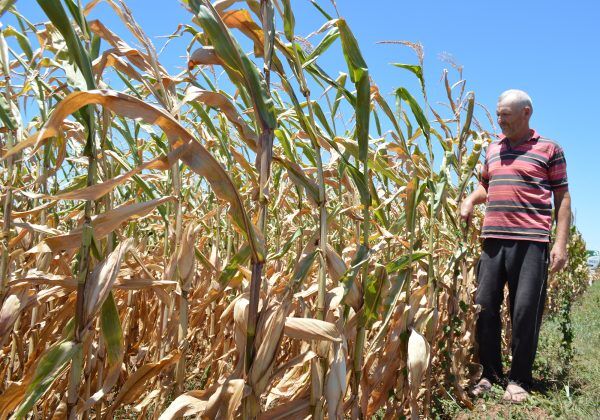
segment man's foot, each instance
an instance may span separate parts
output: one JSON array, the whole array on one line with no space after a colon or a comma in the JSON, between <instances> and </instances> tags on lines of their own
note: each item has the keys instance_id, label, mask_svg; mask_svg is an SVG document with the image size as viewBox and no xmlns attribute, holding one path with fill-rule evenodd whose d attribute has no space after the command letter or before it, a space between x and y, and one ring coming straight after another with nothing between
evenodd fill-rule
<instances>
[{"instance_id":1,"label":"man's foot","mask_svg":"<svg viewBox=\"0 0 600 420\"><path fill-rule=\"evenodd\" d=\"M516 383L510 382L507 387L503 399L504 401L512 403L517 404L523 403L529 397L529 393L525 389Z\"/></svg>"},{"instance_id":2,"label":"man's foot","mask_svg":"<svg viewBox=\"0 0 600 420\"><path fill-rule=\"evenodd\" d=\"M479 382L471 389L471 394L475 397L481 397L492 389L492 385L491 381L486 378L481 378Z\"/></svg>"}]
</instances>

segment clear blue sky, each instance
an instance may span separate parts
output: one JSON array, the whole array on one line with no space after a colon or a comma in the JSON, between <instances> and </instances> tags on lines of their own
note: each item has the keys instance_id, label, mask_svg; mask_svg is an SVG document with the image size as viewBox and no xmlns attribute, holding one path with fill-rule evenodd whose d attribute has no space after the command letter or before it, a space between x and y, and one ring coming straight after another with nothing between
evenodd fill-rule
<instances>
[{"instance_id":1,"label":"clear blue sky","mask_svg":"<svg viewBox=\"0 0 600 420\"><path fill-rule=\"evenodd\" d=\"M532 125L543 135L559 142L565 151L576 223L584 235L590 249L600 250L600 224L596 219L600 214L600 196L595 169L600 169L600 147L595 130L596 118L600 118L600 84L598 73L600 66L600 2L592 0L559 1L555 0L454 1L424 0L416 2L392 0L339 0L337 4L340 16L346 18L358 41L374 79L383 94L390 94L395 87L406 86L415 93L414 79L406 71L390 66L391 62L417 63L410 49L396 45L377 45L378 40L405 40L422 43L425 50L425 75L431 102L444 99L445 92L440 78L443 69L449 65L439 59L440 54L449 52L463 67L468 89L476 92L476 100L494 111L498 93L510 87L528 91L534 102ZM166 40L156 37L173 33L180 23L191 23L191 15L176 1L127 0L138 22L160 49ZM324 19L307 0L291 0L295 11L298 35L305 36L324 24ZM165 49L159 59L173 74L185 68L185 47L188 38L176 40ZM99 18L110 28L126 39L131 39L110 8L101 3L88 18ZM320 63L334 75L347 69L340 53L335 51L325 55ZM35 1L17 1L18 9L33 22L40 22L44 17ZM331 14L336 14L330 1L320 0L320 4Z\"/></svg>"}]
</instances>

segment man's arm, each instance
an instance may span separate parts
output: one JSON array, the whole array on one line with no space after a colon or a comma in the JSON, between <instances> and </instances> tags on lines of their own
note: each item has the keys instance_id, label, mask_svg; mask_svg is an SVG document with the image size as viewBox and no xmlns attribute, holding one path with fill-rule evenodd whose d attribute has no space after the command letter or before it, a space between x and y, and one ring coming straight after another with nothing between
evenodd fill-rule
<instances>
[{"instance_id":1,"label":"man's arm","mask_svg":"<svg viewBox=\"0 0 600 420\"><path fill-rule=\"evenodd\" d=\"M472 217L473 211L475 205L485 203L487 199L487 190L483 185L479 184L476 190L472 193L462 202L460 211L460 215L462 220L469 224Z\"/></svg>"},{"instance_id":2,"label":"man's arm","mask_svg":"<svg viewBox=\"0 0 600 420\"><path fill-rule=\"evenodd\" d=\"M555 272L560 270L565 266L568 257L567 252L567 244L569 237L571 218L571 201L568 189L565 189L554 192L554 201L557 225L555 241L550 254L550 272Z\"/></svg>"}]
</instances>

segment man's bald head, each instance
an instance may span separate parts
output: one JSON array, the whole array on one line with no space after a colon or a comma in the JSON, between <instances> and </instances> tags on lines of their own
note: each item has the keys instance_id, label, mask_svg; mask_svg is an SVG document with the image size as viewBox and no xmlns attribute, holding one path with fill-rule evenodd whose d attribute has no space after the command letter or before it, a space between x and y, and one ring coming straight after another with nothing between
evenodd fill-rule
<instances>
[{"instance_id":1,"label":"man's bald head","mask_svg":"<svg viewBox=\"0 0 600 420\"><path fill-rule=\"evenodd\" d=\"M531 97L524 91L516 89L510 89L505 91L500 95L498 100L498 104L503 103L501 104L513 107L513 109L517 110L521 110L526 107L529 107L530 111L529 116L533 111L533 107Z\"/></svg>"}]
</instances>

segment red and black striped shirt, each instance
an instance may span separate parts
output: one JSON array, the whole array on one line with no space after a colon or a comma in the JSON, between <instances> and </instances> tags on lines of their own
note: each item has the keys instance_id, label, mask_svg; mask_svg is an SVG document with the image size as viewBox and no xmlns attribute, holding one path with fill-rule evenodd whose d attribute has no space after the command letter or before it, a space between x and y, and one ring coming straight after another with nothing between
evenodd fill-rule
<instances>
[{"instance_id":1,"label":"red and black striped shirt","mask_svg":"<svg viewBox=\"0 0 600 420\"><path fill-rule=\"evenodd\" d=\"M488 147L484 164L481 174L481 183L487 191L487 204L481 238L493 238L527 240L541 242L549 242L552 219L552 193L568 188L566 163L562 148L554 141L541 137L535 130L531 130L531 136L529 140L513 148L504 136L498 141L491 143Z\"/></svg>"}]
</instances>

